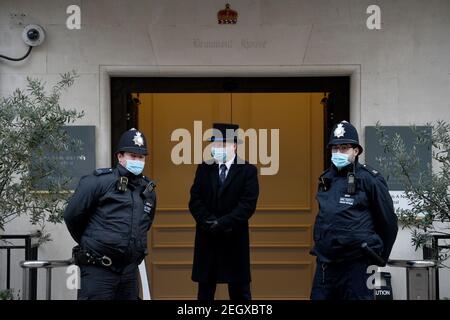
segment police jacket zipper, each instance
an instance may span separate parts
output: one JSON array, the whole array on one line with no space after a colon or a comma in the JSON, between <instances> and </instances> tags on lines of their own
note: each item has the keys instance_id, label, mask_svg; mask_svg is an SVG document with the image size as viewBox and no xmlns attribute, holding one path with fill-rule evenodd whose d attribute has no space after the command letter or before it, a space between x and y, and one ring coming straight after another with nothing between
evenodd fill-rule
<instances>
[{"instance_id":1,"label":"police jacket zipper","mask_svg":"<svg viewBox=\"0 0 450 320\"><path fill-rule=\"evenodd\" d=\"M134 201L133 192L134 191L130 190L131 202L132 205L131 210L131 221L129 235L129 246L128 246L130 249L131 242L133 239L133 232L134 214Z\"/></svg>"}]
</instances>

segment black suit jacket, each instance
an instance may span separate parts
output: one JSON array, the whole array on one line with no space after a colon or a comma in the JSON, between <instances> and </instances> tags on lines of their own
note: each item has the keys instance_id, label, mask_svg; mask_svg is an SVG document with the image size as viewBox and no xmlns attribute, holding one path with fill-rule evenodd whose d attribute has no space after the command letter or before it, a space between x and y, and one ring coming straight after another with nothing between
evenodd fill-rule
<instances>
[{"instance_id":1,"label":"black suit jacket","mask_svg":"<svg viewBox=\"0 0 450 320\"><path fill-rule=\"evenodd\" d=\"M219 180L219 169L217 164L200 164L197 169L194 182L191 188L190 195L189 209L197 224L196 231L192 280L199 282L216 282L220 283L241 282L251 282L248 220L255 212L259 191L259 187L256 167L248 163L238 164L237 157L231 166L224 184L220 187ZM205 227L205 221L215 218L219 221L221 231L213 233Z\"/></svg>"}]
</instances>

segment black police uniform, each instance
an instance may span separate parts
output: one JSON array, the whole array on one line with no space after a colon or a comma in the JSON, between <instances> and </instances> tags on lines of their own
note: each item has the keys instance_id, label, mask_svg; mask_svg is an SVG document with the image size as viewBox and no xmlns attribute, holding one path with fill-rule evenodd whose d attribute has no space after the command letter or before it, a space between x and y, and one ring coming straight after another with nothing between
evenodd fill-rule
<instances>
[{"instance_id":1,"label":"black police uniform","mask_svg":"<svg viewBox=\"0 0 450 320\"><path fill-rule=\"evenodd\" d=\"M367 269L369 265L383 265L379 261L375 261L362 246L364 243L385 261L387 261L396 237L398 229L396 216L386 182L377 171L359 163L356 159L354 164L349 165L339 170L333 165L319 177L319 189L316 196L319 205L319 209L314 228L314 237L315 245L311 253L317 256L317 268L314 278L311 299L317 300L342 299L374 299L373 291L367 285L368 274ZM334 128L329 145L350 144L360 146L356 129L349 122L342 122Z\"/></svg>"},{"instance_id":2,"label":"black police uniform","mask_svg":"<svg viewBox=\"0 0 450 320\"><path fill-rule=\"evenodd\" d=\"M92 175L84 176L80 181L75 193L69 201L63 217L70 233L79 246L75 249L75 259L80 267L81 273L81 287L78 293L78 299L138 299L138 287L137 280L138 266L142 261L147 253L147 233L153 221L156 207L156 196L153 181L141 175L135 175L119 164L114 168L97 169ZM145 139L137 130L129 130L122 135L117 152L124 151L142 154L147 154Z\"/></svg>"}]
</instances>

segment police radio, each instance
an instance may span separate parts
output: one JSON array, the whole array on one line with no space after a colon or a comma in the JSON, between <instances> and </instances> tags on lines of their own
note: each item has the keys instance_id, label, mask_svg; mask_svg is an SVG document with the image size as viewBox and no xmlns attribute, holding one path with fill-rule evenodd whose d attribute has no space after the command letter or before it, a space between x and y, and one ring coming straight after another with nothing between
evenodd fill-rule
<instances>
[{"instance_id":1,"label":"police radio","mask_svg":"<svg viewBox=\"0 0 450 320\"><path fill-rule=\"evenodd\" d=\"M353 172L349 172L347 175L347 194L353 195L354 193L355 195L356 187L356 180L355 175Z\"/></svg>"},{"instance_id":2,"label":"police radio","mask_svg":"<svg viewBox=\"0 0 450 320\"><path fill-rule=\"evenodd\" d=\"M347 174L347 194L354 195L356 191L356 184L355 169L356 165L354 161L353 163L353 170Z\"/></svg>"}]
</instances>

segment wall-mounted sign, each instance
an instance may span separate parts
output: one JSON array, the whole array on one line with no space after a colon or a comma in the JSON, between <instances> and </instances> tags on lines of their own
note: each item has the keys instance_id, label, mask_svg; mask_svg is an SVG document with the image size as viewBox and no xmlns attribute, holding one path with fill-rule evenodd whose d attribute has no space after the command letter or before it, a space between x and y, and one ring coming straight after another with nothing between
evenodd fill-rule
<instances>
[{"instance_id":1,"label":"wall-mounted sign","mask_svg":"<svg viewBox=\"0 0 450 320\"><path fill-rule=\"evenodd\" d=\"M49 153L44 156L44 162L46 159L50 162L57 162L61 170L42 179L35 185L35 189L44 191L48 189L47 185L59 180L61 172L70 179L65 190L74 190L82 176L92 173L95 169L96 160L95 157L95 126L65 126L64 128L71 139L75 139L81 141L81 148L77 151L72 151L70 150L58 153Z\"/></svg>"},{"instance_id":2,"label":"wall-mounted sign","mask_svg":"<svg viewBox=\"0 0 450 320\"><path fill-rule=\"evenodd\" d=\"M412 175L412 181L417 182L420 172L425 172L430 171L431 159L432 155L431 150L431 144L416 144L416 135L409 126L383 126L382 128L388 137L393 137L397 134L399 134L405 144L407 150L412 150L413 146L416 145L416 152L419 162L418 170ZM385 164L391 164L395 161L392 155L384 153L384 147L379 144L379 137L374 126L367 126L365 133L366 137L365 142L365 163L376 168L382 172L382 168L379 167L380 160ZM404 188L399 180L391 176L387 180L390 190L404 190ZM419 126L417 130L431 137L431 127Z\"/></svg>"},{"instance_id":3,"label":"wall-mounted sign","mask_svg":"<svg viewBox=\"0 0 450 320\"><path fill-rule=\"evenodd\" d=\"M225 9L220 10L217 14L218 22L220 24L236 24L237 22L238 15L237 11L230 9L230 4L226 4L226 5Z\"/></svg>"},{"instance_id":4,"label":"wall-mounted sign","mask_svg":"<svg viewBox=\"0 0 450 320\"><path fill-rule=\"evenodd\" d=\"M393 200L395 208L409 209L410 207L404 191L405 189L401 182L395 177L386 175L380 165L380 160L389 166L394 163L395 160L392 155L385 153L384 149L379 142L379 137L374 126L367 126L365 130L365 163L375 168L381 172L385 178L388 184L391 196ZM424 173L428 172L431 173L431 161L432 159L431 144L416 144L416 135L409 126L383 126L384 133L391 138L395 136L395 134L399 134L405 144L407 150L412 150L413 146L416 145L416 154L419 160L418 168L411 176L413 182L417 182L419 177L420 172ZM431 136L431 127L427 126L418 126L417 130L426 135Z\"/></svg>"}]
</instances>

